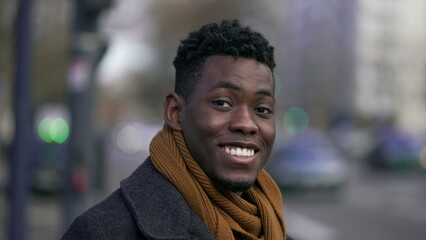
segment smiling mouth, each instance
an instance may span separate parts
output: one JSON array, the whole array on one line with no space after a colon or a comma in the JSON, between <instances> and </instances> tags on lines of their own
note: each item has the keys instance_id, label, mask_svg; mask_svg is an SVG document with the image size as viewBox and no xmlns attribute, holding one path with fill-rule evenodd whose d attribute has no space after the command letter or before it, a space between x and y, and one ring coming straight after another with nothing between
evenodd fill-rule
<instances>
[{"instance_id":1,"label":"smiling mouth","mask_svg":"<svg viewBox=\"0 0 426 240\"><path fill-rule=\"evenodd\" d=\"M250 157L254 156L255 152L256 151L252 148L247 148L232 146L223 146L222 149L227 153L233 156L242 157Z\"/></svg>"}]
</instances>

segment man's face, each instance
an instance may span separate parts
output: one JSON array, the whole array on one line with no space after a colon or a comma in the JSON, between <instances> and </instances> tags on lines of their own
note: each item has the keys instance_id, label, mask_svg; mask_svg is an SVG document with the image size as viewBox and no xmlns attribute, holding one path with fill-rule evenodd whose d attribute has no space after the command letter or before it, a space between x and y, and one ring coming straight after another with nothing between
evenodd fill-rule
<instances>
[{"instance_id":1,"label":"man's face","mask_svg":"<svg viewBox=\"0 0 426 240\"><path fill-rule=\"evenodd\" d=\"M228 190L237 192L246 190L253 185L259 172L269 158L275 138L275 123L274 110L275 106L274 93L274 80L270 69L265 65L253 59L237 58L226 56L212 56L207 59L202 70L199 81L194 92L183 107L181 114L181 125L186 142L190 152L208 176L216 183Z\"/></svg>"}]
</instances>

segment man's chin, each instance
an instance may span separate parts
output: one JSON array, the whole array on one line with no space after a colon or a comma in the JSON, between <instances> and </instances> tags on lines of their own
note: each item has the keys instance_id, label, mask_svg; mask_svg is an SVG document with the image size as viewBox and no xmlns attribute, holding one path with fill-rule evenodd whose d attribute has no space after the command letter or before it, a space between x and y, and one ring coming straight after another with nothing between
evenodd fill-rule
<instances>
[{"instance_id":1,"label":"man's chin","mask_svg":"<svg viewBox=\"0 0 426 240\"><path fill-rule=\"evenodd\" d=\"M252 187L255 182L255 180L251 181L237 181L229 179L216 179L218 180L214 182L216 182L223 188L226 190L233 192L243 192L247 191L250 187Z\"/></svg>"}]
</instances>

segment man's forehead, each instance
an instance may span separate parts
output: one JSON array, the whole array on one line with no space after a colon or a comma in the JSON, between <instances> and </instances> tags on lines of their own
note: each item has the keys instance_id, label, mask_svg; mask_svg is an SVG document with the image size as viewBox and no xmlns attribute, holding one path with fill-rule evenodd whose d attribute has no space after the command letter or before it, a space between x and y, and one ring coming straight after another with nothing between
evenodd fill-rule
<instances>
[{"instance_id":1,"label":"man's forehead","mask_svg":"<svg viewBox=\"0 0 426 240\"><path fill-rule=\"evenodd\" d=\"M249 73L252 77L256 77L269 78L273 79L273 74L271 69L266 65L252 58L238 57L229 56L221 55L213 55L206 59L201 70L201 75L211 74L213 73L231 77L242 78L245 74Z\"/></svg>"}]
</instances>

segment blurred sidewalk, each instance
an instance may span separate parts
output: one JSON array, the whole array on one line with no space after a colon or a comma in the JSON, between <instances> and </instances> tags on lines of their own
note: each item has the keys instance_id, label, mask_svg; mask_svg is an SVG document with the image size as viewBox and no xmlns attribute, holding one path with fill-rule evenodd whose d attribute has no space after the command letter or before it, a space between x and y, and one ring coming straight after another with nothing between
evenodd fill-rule
<instances>
[{"instance_id":1,"label":"blurred sidewalk","mask_svg":"<svg viewBox=\"0 0 426 240\"><path fill-rule=\"evenodd\" d=\"M29 194L28 213L28 231L27 240L42 240L59 239L62 232L62 211L63 211L60 196L46 196L31 194ZM5 160L0 155L0 240L4 240L8 239L6 235L8 230L9 206L7 199L6 191L9 175L8 167Z\"/></svg>"},{"instance_id":2,"label":"blurred sidewalk","mask_svg":"<svg viewBox=\"0 0 426 240\"><path fill-rule=\"evenodd\" d=\"M62 219L61 214L62 210L59 198L51 196L36 196L32 195L29 202L28 217L28 232L27 239L32 240L40 240L59 239L61 234L62 224ZM1 219L0 224L1 224L0 231L0 239L8 239L6 233L9 227L8 224L8 219L9 209L4 192L0 196L0 204L5 207L5 211L0 211L0 215Z\"/></svg>"}]
</instances>

